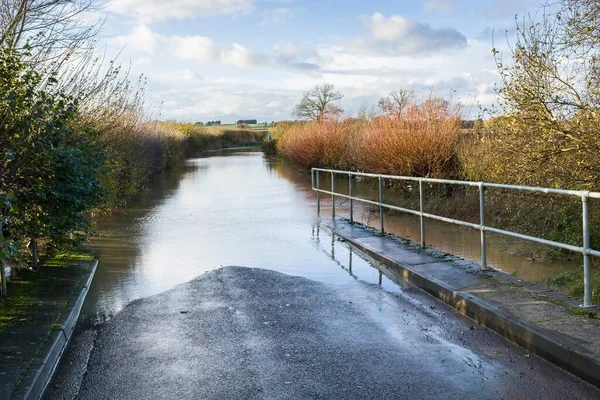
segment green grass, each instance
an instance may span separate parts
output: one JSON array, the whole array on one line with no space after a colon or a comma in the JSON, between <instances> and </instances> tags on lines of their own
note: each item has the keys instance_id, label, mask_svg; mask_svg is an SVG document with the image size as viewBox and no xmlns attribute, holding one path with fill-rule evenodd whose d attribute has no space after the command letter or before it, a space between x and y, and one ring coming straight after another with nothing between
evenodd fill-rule
<instances>
[{"instance_id":1,"label":"green grass","mask_svg":"<svg viewBox=\"0 0 600 400\"><path fill-rule=\"evenodd\" d=\"M567 271L547 279L548 284L558 289L559 291L567 293L572 296L579 298L583 297L584 293L583 273L580 271L575 272ZM596 303L600 301L600 273L593 273L591 279L592 301Z\"/></svg>"},{"instance_id":2,"label":"green grass","mask_svg":"<svg viewBox=\"0 0 600 400\"><path fill-rule=\"evenodd\" d=\"M597 315L593 312L588 310L582 309L578 309L574 308L570 310L573 315L581 316L585 316L589 318L596 318Z\"/></svg>"},{"instance_id":3,"label":"green grass","mask_svg":"<svg viewBox=\"0 0 600 400\"><path fill-rule=\"evenodd\" d=\"M46 261L37 272L29 270L21 270L18 276L7 284L8 298L0 298L0 334L9 328L29 321L35 314L35 310L45 306L54 295L64 295L64 290L72 285L71 290L76 286L77 279L73 279L75 271L67 270L82 261L92 261L93 257L86 254L73 254L63 253L55 256Z\"/></svg>"}]
</instances>

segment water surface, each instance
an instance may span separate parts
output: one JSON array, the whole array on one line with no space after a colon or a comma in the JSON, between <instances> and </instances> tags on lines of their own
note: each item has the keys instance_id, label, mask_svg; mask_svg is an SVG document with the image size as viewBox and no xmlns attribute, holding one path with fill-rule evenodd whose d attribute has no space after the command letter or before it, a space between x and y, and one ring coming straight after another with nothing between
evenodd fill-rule
<instances>
[{"instance_id":1,"label":"water surface","mask_svg":"<svg viewBox=\"0 0 600 400\"><path fill-rule=\"evenodd\" d=\"M381 283L388 291L399 289L365 260L350 251L347 245L335 240L320 226L321 218L330 218L330 198L323 196L321 217L316 216L316 195L311 189L310 174L299 170L280 160L270 160L257 151L218 151L189 160L179 168L159 176L141 199L130 207L100 221L97 228L101 236L92 240L89 246L99 259L100 264L82 314L83 322L94 324L108 319L131 301L159 293L222 266L235 265L270 269L325 282L345 282L350 279L359 279L373 283ZM513 240L491 236L489 240L488 258L491 265L530 280L541 281L560 272L578 267L578 262L542 263L508 251L517 245ZM427 225L427 243L444 251L477 261L479 257L479 232L444 223L428 220ZM389 216L385 215L386 231L415 240L419 238L418 218L404 215ZM355 220L375 226L379 226L379 215L368 208L356 206ZM339 201L337 207L339 215L348 216L348 202Z\"/></svg>"}]
</instances>

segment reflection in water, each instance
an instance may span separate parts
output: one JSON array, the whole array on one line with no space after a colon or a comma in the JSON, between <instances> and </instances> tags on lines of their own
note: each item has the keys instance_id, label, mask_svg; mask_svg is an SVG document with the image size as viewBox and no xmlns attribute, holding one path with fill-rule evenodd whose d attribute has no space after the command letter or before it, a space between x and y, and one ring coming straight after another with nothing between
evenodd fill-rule
<instances>
[{"instance_id":1,"label":"reflection in water","mask_svg":"<svg viewBox=\"0 0 600 400\"><path fill-rule=\"evenodd\" d=\"M363 258L319 226L320 218L316 214L316 195L311 189L310 174L294 168L280 160L269 160L259 152L225 151L189 160L181 168L161 175L138 202L108 218L101 220L96 227L102 236L92 240L88 247L99 257L100 264L83 310L82 321L93 324L104 321L133 300L159 293L221 266L230 265L264 268L327 282L343 282L353 278L380 285L389 290L399 290L396 286ZM427 242L442 250L475 260L479 258L478 233L447 224L427 221ZM489 261L493 265L529 278L547 276L570 267L563 264L543 264L512 255L505 250L512 246L509 241L499 242L490 237ZM418 241L419 224L409 216L386 216L386 231ZM355 203L355 220L374 225L378 224L378 214ZM336 205L340 216L348 216L348 202L339 201ZM321 218L326 218L330 208L324 195ZM368 190L357 184L356 191Z\"/></svg>"},{"instance_id":2,"label":"reflection in water","mask_svg":"<svg viewBox=\"0 0 600 400\"><path fill-rule=\"evenodd\" d=\"M327 229L324 230L330 239L326 248L320 238L320 223L316 222L313 226L312 233L312 238L316 247L324 254L328 257L343 271L351 278L369 283L376 284L391 292L395 292L399 291L399 286L382 273L367 256L356 250L349 245L342 239L338 238ZM408 286L408 284L401 286L404 287ZM358 259L354 259L355 254Z\"/></svg>"},{"instance_id":3,"label":"reflection in water","mask_svg":"<svg viewBox=\"0 0 600 400\"><path fill-rule=\"evenodd\" d=\"M92 240L89 246L99 259L100 264L83 311L82 321L93 324L103 322L133 300L158 293L190 280L208 271L227 265L237 265L269 269L326 282L342 282L348 279L346 272L338 267L337 252L347 252L348 248L333 240L334 253L328 257L323 255L320 239L331 238L314 225L320 221L314 211L314 196L310 188L304 181L310 175L302 174L297 182L283 177L275 171L280 162L269 161L259 152L237 152L212 153L207 157L189 160L182 169L162 175L140 201L112 217L99 222L97 228L102 236ZM361 278L373 283L377 282L376 272L366 261L354 259L353 270L362 269ZM315 241L310 236L311 229L319 239ZM298 173L290 169L290 177Z\"/></svg>"}]
</instances>

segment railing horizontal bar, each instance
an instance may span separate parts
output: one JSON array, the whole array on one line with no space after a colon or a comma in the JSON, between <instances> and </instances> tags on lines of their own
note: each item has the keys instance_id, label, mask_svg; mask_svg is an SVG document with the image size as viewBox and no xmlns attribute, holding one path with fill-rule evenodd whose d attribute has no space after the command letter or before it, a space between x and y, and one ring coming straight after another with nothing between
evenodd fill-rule
<instances>
[{"instance_id":1,"label":"railing horizontal bar","mask_svg":"<svg viewBox=\"0 0 600 400\"><path fill-rule=\"evenodd\" d=\"M580 197L586 197L600 199L600 192L594 192L536 187L503 184L455 180L451 180L432 178L423 178L407 176L400 176L346 171L318 168L312 168L315 170L337 174L370 177L396 180L419 181L430 183L452 184L476 187L482 185L483 187L490 188L516 190L552 194L568 195Z\"/></svg>"},{"instance_id":2,"label":"railing horizontal bar","mask_svg":"<svg viewBox=\"0 0 600 400\"><path fill-rule=\"evenodd\" d=\"M513 232L490 227L485 227L485 230L489 232L505 235L517 238L535 242L546 245L576 252L583 253L583 247L575 246L553 241L526 235Z\"/></svg>"},{"instance_id":3,"label":"railing horizontal bar","mask_svg":"<svg viewBox=\"0 0 600 400\"><path fill-rule=\"evenodd\" d=\"M584 252L583 247L574 246L540 238L518 233L504 230L487 226L483 226L484 231L505 235L538 243L575 252L582 253ZM423 213L424 217L445 222L467 227L474 229L481 229L481 225L453 219L432 214ZM365 203L379 206L379 202L338 193L333 193L329 191L315 188L314 190L326 194L335 194L335 196ZM383 207L415 215L420 215L419 211L409 209L382 203ZM585 252L593 256L600 257L600 251L589 249Z\"/></svg>"},{"instance_id":4,"label":"railing horizontal bar","mask_svg":"<svg viewBox=\"0 0 600 400\"><path fill-rule=\"evenodd\" d=\"M552 194L568 195L580 197L584 196L600 198L600 193L572 190L558 189L538 187L521 186L517 185L512 185L489 183L483 183L483 187L490 188L505 189L526 191L533 192Z\"/></svg>"},{"instance_id":5,"label":"railing horizontal bar","mask_svg":"<svg viewBox=\"0 0 600 400\"><path fill-rule=\"evenodd\" d=\"M478 224L457 220L445 217L438 216L433 214L424 213L423 216L428 218L437 220L454 224L464 226L475 229L481 229L481 226Z\"/></svg>"},{"instance_id":6,"label":"railing horizontal bar","mask_svg":"<svg viewBox=\"0 0 600 400\"><path fill-rule=\"evenodd\" d=\"M444 217L438 216L433 214L423 213L423 216L429 218L451 223L465 226L477 229L480 229L480 225ZM407 213L414 215L420 216L420 212L410 209L400 207L383 203L382 207ZM379 206L379 202L350 196L337 193L335 193L336 196L357 201ZM320 189L319 192L327 194L332 194L331 192L324 190Z\"/></svg>"}]
</instances>

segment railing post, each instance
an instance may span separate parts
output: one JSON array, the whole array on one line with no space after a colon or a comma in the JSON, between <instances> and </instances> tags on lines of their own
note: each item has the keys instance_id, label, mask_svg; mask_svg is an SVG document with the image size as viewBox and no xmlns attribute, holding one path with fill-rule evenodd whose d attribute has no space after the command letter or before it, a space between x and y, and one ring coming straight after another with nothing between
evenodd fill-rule
<instances>
[{"instance_id":1,"label":"railing post","mask_svg":"<svg viewBox=\"0 0 600 400\"><path fill-rule=\"evenodd\" d=\"M484 183L480 181L479 186L479 191L480 213L480 225L481 247L481 264L482 270L488 270L487 259L486 237L485 226L485 190Z\"/></svg>"},{"instance_id":2,"label":"railing post","mask_svg":"<svg viewBox=\"0 0 600 400\"><path fill-rule=\"evenodd\" d=\"M584 300L583 307L592 307L591 292L591 283L590 260L589 254L587 253L590 248L589 216L589 198L586 192L582 197L582 206L583 228L583 257L584 279Z\"/></svg>"},{"instance_id":3,"label":"railing post","mask_svg":"<svg viewBox=\"0 0 600 400\"><path fill-rule=\"evenodd\" d=\"M380 222L380 226L381 234L385 233L384 229L384 225L383 206L383 191L382 178L383 177L379 176L379 202Z\"/></svg>"},{"instance_id":4,"label":"railing post","mask_svg":"<svg viewBox=\"0 0 600 400\"><path fill-rule=\"evenodd\" d=\"M320 193L319 174L319 170L315 170L316 174L316 180L317 198L317 214L320 215Z\"/></svg>"},{"instance_id":5,"label":"railing post","mask_svg":"<svg viewBox=\"0 0 600 400\"><path fill-rule=\"evenodd\" d=\"M352 183L353 177L351 173L349 173L349 197L351 197L353 196L353 181ZM352 198L350 198L350 222L352 223L354 222L353 213L353 202Z\"/></svg>"},{"instance_id":6,"label":"railing post","mask_svg":"<svg viewBox=\"0 0 600 400\"><path fill-rule=\"evenodd\" d=\"M335 173L331 172L331 183L332 201L332 218L335 218L335 193L334 178L334 174Z\"/></svg>"},{"instance_id":7,"label":"railing post","mask_svg":"<svg viewBox=\"0 0 600 400\"><path fill-rule=\"evenodd\" d=\"M419 179L419 189L420 211L420 219L421 247L425 249L425 240L424 219L424 202L423 187L423 183L422 179Z\"/></svg>"},{"instance_id":8,"label":"railing post","mask_svg":"<svg viewBox=\"0 0 600 400\"><path fill-rule=\"evenodd\" d=\"M331 236L331 259L335 261L335 235L332 231Z\"/></svg>"},{"instance_id":9,"label":"railing post","mask_svg":"<svg viewBox=\"0 0 600 400\"><path fill-rule=\"evenodd\" d=\"M352 256L353 254L352 247L349 247L349 272L351 276L352 274Z\"/></svg>"}]
</instances>

